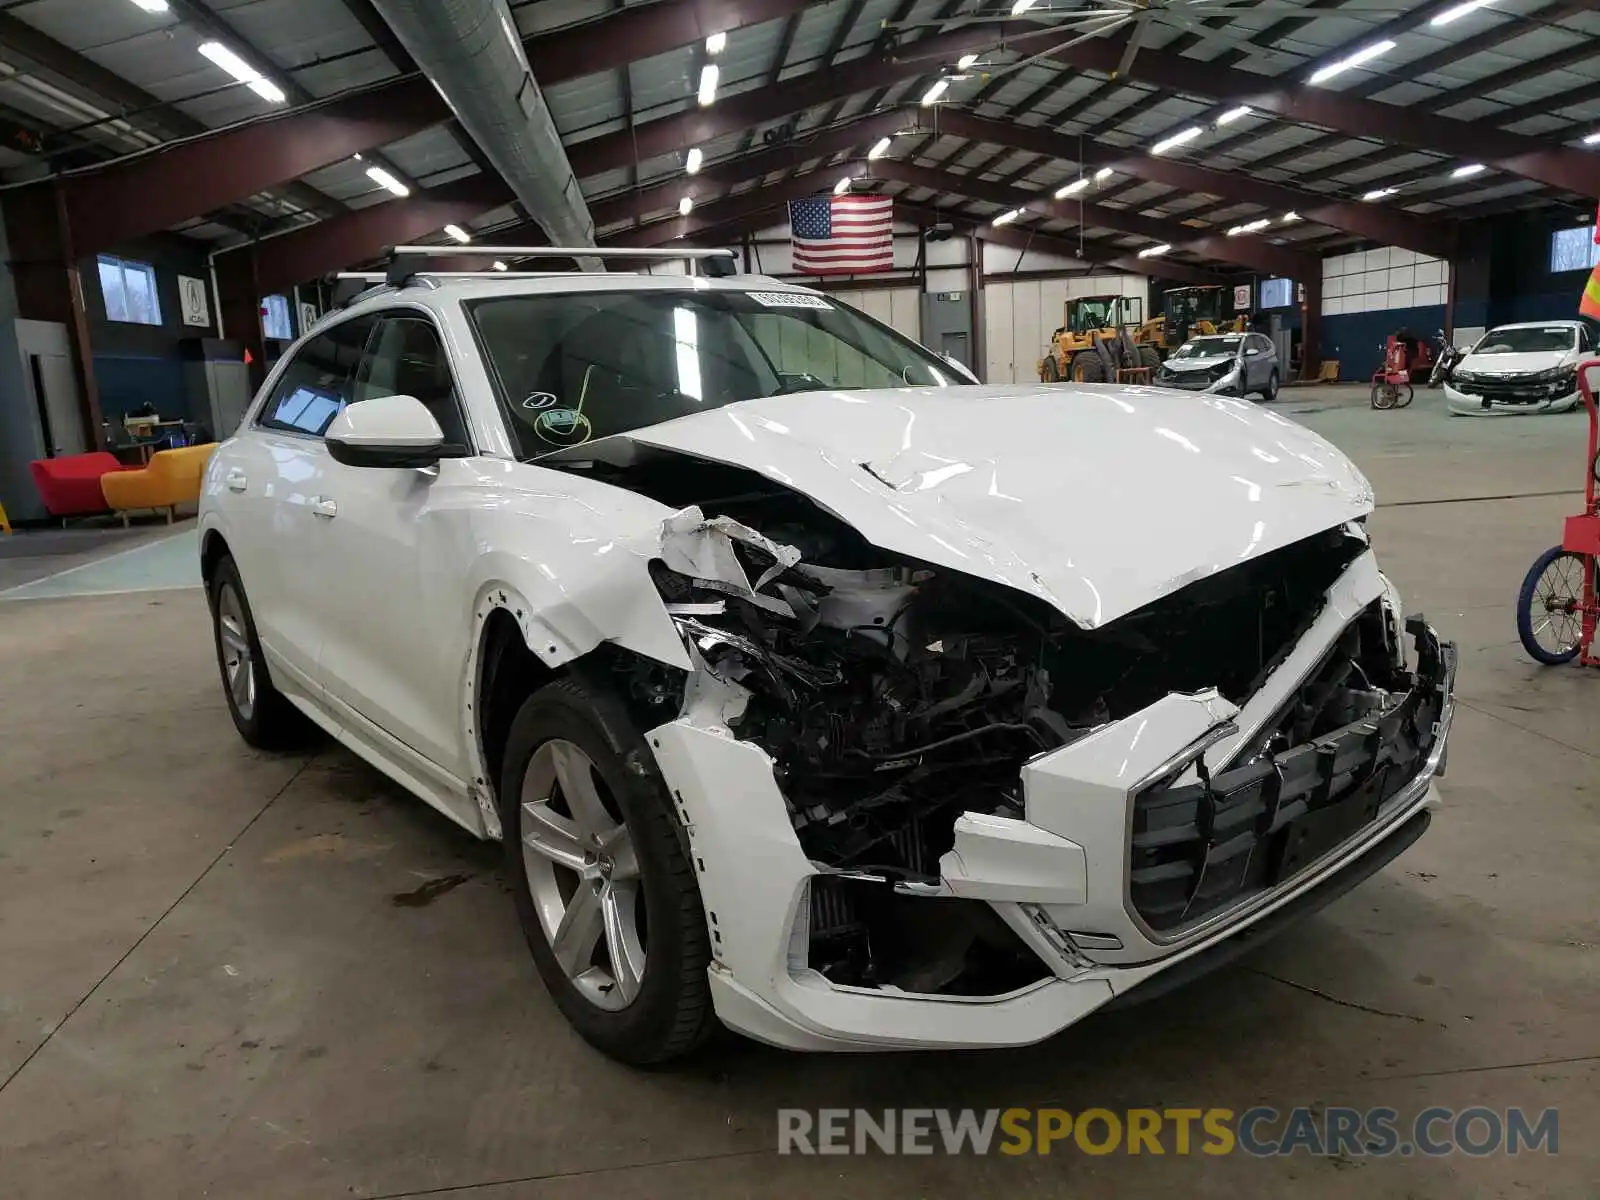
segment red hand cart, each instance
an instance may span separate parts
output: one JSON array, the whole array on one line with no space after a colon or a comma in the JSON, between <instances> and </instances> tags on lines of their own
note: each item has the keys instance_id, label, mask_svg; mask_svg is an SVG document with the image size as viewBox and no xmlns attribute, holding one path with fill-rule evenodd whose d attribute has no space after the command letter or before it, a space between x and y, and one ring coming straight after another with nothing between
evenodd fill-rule
<instances>
[{"instance_id":1,"label":"red hand cart","mask_svg":"<svg viewBox=\"0 0 1600 1200\"><path fill-rule=\"evenodd\" d=\"M1594 653L1594 640L1600 617L1600 601L1597 597L1597 573L1600 569L1600 499L1597 495L1597 483L1600 479L1600 422L1596 395L1600 388L1600 359L1579 364L1576 377L1589 415L1584 512L1566 519L1561 544L1546 551L1531 567L1522 584L1517 607L1518 633L1526 651L1539 662L1552 665L1578 660L1582 666L1600 666L1600 657Z\"/></svg>"}]
</instances>

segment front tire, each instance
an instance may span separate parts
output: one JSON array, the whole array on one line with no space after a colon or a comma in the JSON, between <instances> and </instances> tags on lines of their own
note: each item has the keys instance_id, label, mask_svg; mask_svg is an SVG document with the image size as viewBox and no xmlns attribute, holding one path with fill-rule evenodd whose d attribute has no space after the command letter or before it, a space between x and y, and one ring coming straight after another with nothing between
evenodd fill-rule
<instances>
[{"instance_id":1,"label":"front tire","mask_svg":"<svg viewBox=\"0 0 1600 1200\"><path fill-rule=\"evenodd\" d=\"M1146 344L1140 344L1137 349L1140 365L1149 369L1153 381L1157 370L1161 367L1162 360L1159 351L1153 346Z\"/></svg>"},{"instance_id":2,"label":"front tire","mask_svg":"<svg viewBox=\"0 0 1600 1200\"><path fill-rule=\"evenodd\" d=\"M1584 556L1557 546L1543 552L1526 574L1518 596L1516 618L1519 638L1530 656L1544 665L1560 665L1571 661L1579 654L1583 615L1582 610L1585 576L1589 566Z\"/></svg>"},{"instance_id":3,"label":"front tire","mask_svg":"<svg viewBox=\"0 0 1600 1200\"><path fill-rule=\"evenodd\" d=\"M518 917L538 970L559 1009L582 1037L610 1057L637 1067L657 1064L692 1053L716 1026L706 976L711 957L706 919L677 819L652 756L625 708L606 692L563 678L526 699L509 732L500 788L505 850Z\"/></svg>"},{"instance_id":4,"label":"front tire","mask_svg":"<svg viewBox=\"0 0 1600 1200\"><path fill-rule=\"evenodd\" d=\"M1076 382L1091 383L1106 383L1107 373L1105 364L1098 354L1093 351L1084 351L1074 357L1072 367L1073 377Z\"/></svg>"},{"instance_id":5,"label":"front tire","mask_svg":"<svg viewBox=\"0 0 1600 1200\"><path fill-rule=\"evenodd\" d=\"M310 722L274 687L262 652L253 617L237 568L231 557L224 557L217 565L208 590L218 664L229 713L240 736L252 747L268 750L292 749L304 744L311 730Z\"/></svg>"}]
</instances>

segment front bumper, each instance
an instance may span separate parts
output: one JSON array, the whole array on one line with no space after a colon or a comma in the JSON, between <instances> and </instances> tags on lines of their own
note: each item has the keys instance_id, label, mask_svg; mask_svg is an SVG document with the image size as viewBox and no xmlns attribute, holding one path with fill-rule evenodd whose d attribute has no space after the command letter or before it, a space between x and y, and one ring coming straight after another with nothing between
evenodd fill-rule
<instances>
[{"instance_id":1,"label":"front bumper","mask_svg":"<svg viewBox=\"0 0 1600 1200\"><path fill-rule=\"evenodd\" d=\"M1211 379L1209 372L1193 372L1171 373L1165 378L1158 377L1155 381L1158 386L1170 389L1212 394L1235 395L1240 394L1241 377L1239 371L1235 370L1218 379Z\"/></svg>"},{"instance_id":2,"label":"front bumper","mask_svg":"<svg viewBox=\"0 0 1600 1200\"><path fill-rule=\"evenodd\" d=\"M1564 412L1579 407L1582 398L1575 385L1569 392L1560 385L1529 383L1494 384L1490 386L1462 383L1452 380L1443 385L1447 403L1451 414L1469 416L1529 415L1552 412Z\"/></svg>"},{"instance_id":3,"label":"front bumper","mask_svg":"<svg viewBox=\"0 0 1600 1200\"><path fill-rule=\"evenodd\" d=\"M1423 625L1416 636L1438 654L1439 676L1417 682L1437 704L1426 752L1412 775L1386 794L1366 820L1310 843L1304 858L1193 922L1154 932L1141 918L1129 892L1135 793L1163 771L1178 788L1195 777L1183 769L1197 746L1208 746L1207 759L1224 765L1276 712L1349 622L1386 587L1368 555L1350 567L1310 632L1242 711L1214 694L1169 697L1026 764L1022 773L1027 820L968 814L957 821L954 847L940 862L939 894L987 902L1050 969L1047 978L998 996L929 995L834 984L807 966L806 919L809 880L822 869L804 858L767 756L757 745L736 739L710 714L691 711L648 735L659 766L676 801L698 875L715 953L709 980L718 1015L729 1027L762 1041L799 1049L959 1048L1029 1044L1050 1036L1119 997L1156 988L1156 977L1187 978L1258 941L1265 932L1319 907L1381 867L1420 834L1438 800L1434 780L1444 770L1456 654Z\"/></svg>"}]
</instances>

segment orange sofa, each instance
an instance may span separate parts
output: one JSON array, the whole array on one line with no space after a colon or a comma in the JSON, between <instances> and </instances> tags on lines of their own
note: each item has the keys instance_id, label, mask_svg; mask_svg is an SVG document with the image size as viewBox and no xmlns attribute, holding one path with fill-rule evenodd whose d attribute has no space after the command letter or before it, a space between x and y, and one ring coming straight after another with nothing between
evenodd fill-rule
<instances>
[{"instance_id":1,"label":"orange sofa","mask_svg":"<svg viewBox=\"0 0 1600 1200\"><path fill-rule=\"evenodd\" d=\"M130 510L143 509L166 510L169 524L174 518L177 505L198 502L205 467L216 447L215 443L157 452L144 468L106 474L101 481L105 501L110 508L119 512L127 525Z\"/></svg>"}]
</instances>

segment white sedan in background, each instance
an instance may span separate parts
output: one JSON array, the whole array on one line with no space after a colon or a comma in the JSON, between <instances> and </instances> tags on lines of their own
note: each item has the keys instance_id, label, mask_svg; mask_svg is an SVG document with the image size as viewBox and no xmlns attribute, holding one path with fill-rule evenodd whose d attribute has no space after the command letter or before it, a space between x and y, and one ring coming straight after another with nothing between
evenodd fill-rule
<instances>
[{"instance_id":1,"label":"white sedan in background","mask_svg":"<svg viewBox=\"0 0 1600 1200\"><path fill-rule=\"evenodd\" d=\"M1570 411L1582 403L1576 380L1577 365L1594 352L1593 334L1583 321L1554 321L1500 325L1488 331L1457 365L1444 386L1449 409L1456 416L1521 415Z\"/></svg>"}]
</instances>

